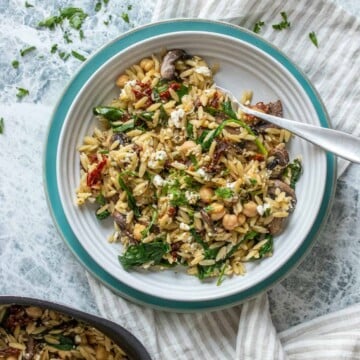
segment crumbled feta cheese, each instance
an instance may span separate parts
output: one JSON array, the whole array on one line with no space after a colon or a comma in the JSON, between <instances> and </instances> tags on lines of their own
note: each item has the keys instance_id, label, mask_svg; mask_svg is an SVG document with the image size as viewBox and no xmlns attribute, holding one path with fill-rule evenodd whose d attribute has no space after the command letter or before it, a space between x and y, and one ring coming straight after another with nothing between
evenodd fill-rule
<instances>
[{"instance_id":1,"label":"crumbled feta cheese","mask_svg":"<svg viewBox=\"0 0 360 360\"><path fill-rule=\"evenodd\" d=\"M209 174L208 174L203 170L205 169L199 168L196 172L197 174L205 180L209 180L210 178Z\"/></svg>"},{"instance_id":2,"label":"crumbled feta cheese","mask_svg":"<svg viewBox=\"0 0 360 360\"><path fill-rule=\"evenodd\" d=\"M164 180L160 175L155 175L153 179L153 184L157 187L161 187L163 186L165 181Z\"/></svg>"},{"instance_id":3,"label":"crumbled feta cheese","mask_svg":"<svg viewBox=\"0 0 360 360\"><path fill-rule=\"evenodd\" d=\"M135 86L137 84L137 80L130 80L126 82L124 86L128 85L133 86Z\"/></svg>"},{"instance_id":4,"label":"crumbled feta cheese","mask_svg":"<svg viewBox=\"0 0 360 360\"><path fill-rule=\"evenodd\" d=\"M163 161L167 159L167 153L165 151L161 150L157 151L156 151L154 159L158 161Z\"/></svg>"},{"instance_id":5,"label":"crumbled feta cheese","mask_svg":"<svg viewBox=\"0 0 360 360\"><path fill-rule=\"evenodd\" d=\"M198 66L200 67L196 67L195 72L203 75L208 76L210 77L211 75L211 70L206 66Z\"/></svg>"},{"instance_id":6,"label":"crumbled feta cheese","mask_svg":"<svg viewBox=\"0 0 360 360\"><path fill-rule=\"evenodd\" d=\"M180 229L183 230L187 231L190 230L190 226L182 222L181 222L179 226Z\"/></svg>"},{"instance_id":7,"label":"crumbled feta cheese","mask_svg":"<svg viewBox=\"0 0 360 360\"><path fill-rule=\"evenodd\" d=\"M156 169L158 166L158 161L149 160L147 166L152 169Z\"/></svg>"},{"instance_id":8,"label":"crumbled feta cheese","mask_svg":"<svg viewBox=\"0 0 360 360\"><path fill-rule=\"evenodd\" d=\"M233 190L235 189L236 181L234 182L228 183L227 182L226 187Z\"/></svg>"},{"instance_id":9,"label":"crumbled feta cheese","mask_svg":"<svg viewBox=\"0 0 360 360\"><path fill-rule=\"evenodd\" d=\"M171 112L170 118L168 124L169 122L169 126L175 126L176 128L180 128L182 127L181 120L184 117L185 113L182 107Z\"/></svg>"},{"instance_id":10,"label":"crumbled feta cheese","mask_svg":"<svg viewBox=\"0 0 360 360\"><path fill-rule=\"evenodd\" d=\"M195 192L187 191L185 192L185 196L187 200L189 203L190 204L195 204L200 198L199 194Z\"/></svg>"},{"instance_id":11,"label":"crumbled feta cheese","mask_svg":"<svg viewBox=\"0 0 360 360\"><path fill-rule=\"evenodd\" d=\"M262 205L258 205L257 207L257 211L260 216L263 216L267 209L269 209L271 207L270 204L266 203Z\"/></svg>"}]
</instances>

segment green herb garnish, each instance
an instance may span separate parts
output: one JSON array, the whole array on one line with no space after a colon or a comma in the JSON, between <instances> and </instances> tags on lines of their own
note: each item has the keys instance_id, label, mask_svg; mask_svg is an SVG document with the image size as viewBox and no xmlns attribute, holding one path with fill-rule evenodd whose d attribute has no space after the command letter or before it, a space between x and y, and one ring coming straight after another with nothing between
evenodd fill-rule
<instances>
[{"instance_id":1,"label":"green herb garnish","mask_svg":"<svg viewBox=\"0 0 360 360\"><path fill-rule=\"evenodd\" d=\"M29 90L25 89L26 88L17 87L18 92L17 92L16 96L20 99L21 99L26 96L29 95Z\"/></svg>"},{"instance_id":2,"label":"green herb garnish","mask_svg":"<svg viewBox=\"0 0 360 360\"><path fill-rule=\"evenodd\" d=\"M180 104L183 96L188 94L189 92L189 88L183 84L181 84L179 89L177 90L176 91L177 94L179 98Z\"/></svg>"},{"instance_id":3,"label":"green herb garnish","mask_svg":"<svg viewBox=\"0 0 360 360\"><path fill-rule=\"evenodd\" d=\"M70 337L68 337L61 335L52 335L57 338L59 342L59 344L55 344L47 342L48 345L57 349L65 351L68 351L73 349L75 345L73 341Z\"/></svg>"},{"instance_id":4,"label":"green herb garnish","mask_svg":"<svg viewBox=\"0 0 360 360\"><path fill-rule=\"evenodd\" d=\"M158 240L150 243L142 243L135 245L130 245L122 256L119 256L119 260L122 266L127 270L134 267L140 266L151 261L153 265L157 265L161 264L163 256L170 251L171 247L168 244Z\"/></svg>"},{"instance_id":5,"label":"green herb garnish","mask_svg":"<svg viewBox=\"0 0 360 360\"><path fill-rule=\"evenodd\" d=\"M73 50L71 52L72 56L81 61L85 61L86 59L87 58L77 52Z\"/></svg>"},{"instance_id":6,"label":"green herb garnish","mask_svg":"<svg viewBox=\"0 0 360 360\"><path fill-rule=\"evenodd\" d=\"M127 23L129 23L130 22L128 13L123 12L121 15L121 18Z\"/></svg>"},{"instance_id":7,"label":"green herb garnish","mask_svg":"<svg viewBox=\"0 0 360 360\"><path fill-rule=\"evenodd\" d=\"M0 121L0 134L3 134L4 130L4 120L1 116Z\"/></svg>"},{"instance_id":8,"label":"green herb garnish","mask_svg":"<svg viewBox=\"0 0 360 360\"><path fill-rule=\"evenodd\" d=\"M262 26L265 25L265 22L260 20L256 22L253 28L253 32L256 33L260 33Z\"/></svg>"},{"instance_id":9,"label":"green herb garnish","mask_svg":"<svg viewBox=\"0 0 360 360\"><path fill-rule=\"evenodd\" d=\"M95 9L94 7L95 12L99 12L100 11L102 7L102 4L99 0L95 5Z\"/></svg>"},{"instance_id":10,"label":"green herb garnish","mask_svg":"<svg viewBox=\"0 0 360 360\"><path fill-rule=\"evenodd\" d=\"M150 222L148 226L142 231L141 232L142 238L146 238L150 233L152 227L156 221L158 217L158 212L156 211L154 211L152 215L151 221Z\"/></svg>"},{"instance_id":11,"label":"green herb garnish","mask_svg":"<svg viewBox=\"0 0 360 360\"><path fill-rule=\"evenodd\" d=\"M290 27L291 23L289 21L288 23L288 18L286 12L281 12L280 14L283 20L280 23L272 25L273 29L278 30L282 30Z\"/></svg>"},{"instance_id":12,"label":"green herb garnish","mask_svg":"<svg viewBox=\"0 0 360 360\"><path fill-rule=\"evenodd\" d=\"M289 163L286 168L283 175L284 177L288 177L289 175L289 170L290 172L290 187L294 189L295 189L296 184L300 177L302 173L302 164L300 160L301 159L294 159L293 162Z\"/></svg>"},{"instance_id":13,"label":"green herb garnish","mask_svg":"<svg viewBox=\"0 0 360 360\"><path fill-rule=\"evenodd\" d=\"M272 254L273 250L273 236L269 234L268 234L264 237L268 240L267 241L259 250L259 258L262 258L271 254Z\"/></svg>"},{"instance_id":14,"label":"green herb garnish","mask_svg":"<svg viewBox=\"0 0 360 360\"><path fill-rule=\"evenodd\" d=\"M220 272L216 285L219 286L221 285L224 280L224 276L226 267L226 264L224 264Z\"/></svg>"},{"instance_id":15,"label":"green herb garnish","mask_svg":"<svg viewBox=\"0 0 360 360\"><path fill-rule=\"evenodd\" d=\"M224 187L222 188L217 188L215 191L216 196L223 199L227 199L231 198L234 194L234 192L233 190L229 188Z\"/></svg>"},{"instance_id":16,"label":"green herb garnish","mask_svg":"<svg viewBox=\"0 0 360 360\"><path fill-rule=\"evenodd\" d=\"M54 52L55 54L58 48L58 44L53 44L55 45L52 45L50 52L53 54Z\"/></svg>"},{"instance_id":17,"label":"green herb garnish","mask_svg":"<svg viewBox=\"0 0 360 360\"><path fill-rule=\"evenodd\" d=\"M19 65L19 61L18 60L14 60L13 62L12 60L11 66L12 64L13 68L18 69Z\"/></svg>"},{"instance_id":18,"label":"green herb garnish","mask_svg":"<svg viewBox=\"0 0 360 360\"><path fill-rule=\"evenodd\" d=\"M188 138L192 140L194 139L194 131L193 124L188 121L186 125L186 133Z\"/></svg>"},{"instance_id":19,"label":"green herb garnish","mask_svg":"<svg viewBox=\"0 0 360 360\"><path fill-rule=\"evenodd\" d=\"M30 2L25 1L25 7L28 8L33 7L35 6L29 3Z\"/></svg>"},{"instance_id":20,"label":"green herb garnish","mask_svg":"<svg viewBox=\"0 0 360 360\"><path fill-rule=\"evenodd\" d=\"M64 61L66 61L70 56L70 54L65 52L66 51L61 51L58 53L60 58Z\"/></svg>"},{"instance_id":21,"label":"green herb garnish","mask_svg":"<svg viewBox=\"0 0 360 360\"><path fill-rule=\"evenodd\" d=\"M127 199L129 208L134 212L135 217L140 217L141 215L140 209L138 207L136 203L135 197L133 195L131 191L125 183L122 177L122 174L119 174L118 182L123 191L127 194Z\"/></svg>"},{"instance_id":22,"label":"green herb garnish","mask_svg":"<svg viewBox=\"0 0 360 360\"><path fill-rule=\"evenodd\" d=\"M135 125L134 120L128 122L116 127L113 127L113 132L115 133L124 132L128 130L131 130L135 128Z\"/></svg>"},{"instance_id":23,"label":"green herb garnish","mask_svg":"<svg viewBox=\"0 0 360 360\"><path fill-rule=\"evenodd\" d=\"M113 122L121 120L126 113L124 110L115 107L105 106L98 106L93 108L93 114L96 115L101 116L110 121Z\"/></svg>"},{"instance_id":24,"label":"green herb garnish","mask_svg":"<svg viewBox=\"0 0 360 360\"><path fill-rule=\"evenodd\" d=\"M257 180L253 178L252 178L250 180L249 178L249 182L252 184L250 185L256 185L257 184Z\"/></svg>"},{"instance_id":25,"label":"green herb garnish","mask_svg":"<svg viewBox=\"0 0 360 360\"><path fill-rule=\"evenodd\" d=\"M317 47L318 47L318 41L315 33L314 31L309 33L309 37L313 44Z\"/></svg>"},{"instance_id":26,"label":"green herb garnish","mask_svg":"<svg viewBox=\"0 0 360 360\"><path fill-rule=\"evenodd\" d=\"M30 46L30 47L20 50L20 54L22 57L31 52L37 49L36 48L35 46Z\"/></svg>"}]
</instances>

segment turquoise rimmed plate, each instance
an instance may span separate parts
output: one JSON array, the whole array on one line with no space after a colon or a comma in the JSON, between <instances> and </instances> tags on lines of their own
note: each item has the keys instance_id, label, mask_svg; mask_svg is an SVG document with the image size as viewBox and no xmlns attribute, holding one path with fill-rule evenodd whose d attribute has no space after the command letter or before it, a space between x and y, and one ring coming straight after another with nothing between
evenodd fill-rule
<instances>
[{"instance_id":1,"label":"turquoise rimmed plate","mask_svg":"<svg viewBox=\"0 0 360 360\"><path fill-rule=\"evenodd\" d=\"M270 101L281 99L284 105L285 117L325 127L329 126L327 115L321 100L309 81L289 59L276 48L258 36L242 28L219 22L183 19L151 24L126 33L102 48L88 60L74 77L62 96L55 110L49 130L46 148L44 180L50 207L57 226L65 241L81 263L98 279L125 298L156 308L175 311L213 310L237 304L267 289L287 274L311 246L325 218L333 195L335 179L335 161L333 156L296 137L291 141L290 150L291 157L302 156L304 165L304 173L297 187L298 204L284 232L275 239L275 250L273 256L260 262L248 263L246 275L225 280L221 286L216 286L216 282L200 282L197 278L171 270L159 272L124 271L116 260L122 248L117 244L109 244L106 239L113 232L111 223L98 223L90 207L79 208L74 204L75 190L78 185L80 172L79 157L76 149L85 135L90 133L95 124L95 119L92 113L93 106L108 102L120 92L115 86L116 77L129 66L164 48L183 48L189 53L202 56L210 64L220 64L220 69L215 78L217 83L240 96L241 92L250 89L254 91L254 101Z\"/></svg>"}]
</instances>

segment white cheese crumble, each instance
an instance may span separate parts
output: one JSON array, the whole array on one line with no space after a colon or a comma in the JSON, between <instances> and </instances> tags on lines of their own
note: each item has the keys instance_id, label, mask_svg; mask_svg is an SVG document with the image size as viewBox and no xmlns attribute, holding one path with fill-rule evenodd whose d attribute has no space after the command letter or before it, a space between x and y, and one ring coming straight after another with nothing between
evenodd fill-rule
<instances>
[{"instance_id":1,"label":"white cheese crumble","mask_svg":"<svg viewBox=\"0 0 360 360\"><path fill-rule=\"evenodd\" d=\"M160 175L155 175L153 179L153 184L157 187L161 187L163 186L165 181L164 180Z\"/></svg>"},{"instance_id":2,"label":"white cheese crumble","mask_svg":"<svg viewBox=\"0 0 360 360\"><path fill-rule=\"evenodd\" d=\"M266 203L262 205L258 205L257 207L257 211L260 216L263 216L267 209L269 209L271 207L270 204Z\"/></svg>"},{"instance_id":3,"label":"white cheese crumble","mask_svg":"<svg viewBox=\"0 0 360 360\"><path fill-rule=\"evenodd\" d=\"M208 174L203 170L205 169L199 168L196 172L199 176L205 180L209 180L210 178L209 174Z\"/></svg>"},{"instance_id":4,"label":"white cheese crumble","mask_svg":"<svg viewBox=\"0 0 360 360\"><path fill-rule=\"evenodd\" d=\"M198 66L200 67L196 67L195 72L209 77L211 76L211 70L206 66Z\"/></svg>"},{"instance_id":5,"label":"white cheese crumble","mask_svg":"<svg viewBox=\"0 0 360 360\"><path fill-rule=\"evenodd\" d=\"M182 222L181 222L179 226L180 229L183 230L188 231L190 230L190 226Z\"/></svg>"},{"instance_id":6,"label":"white cheese crumble","mask_svg":"<svg viewBox=\"0 0 360 360\"><path fill-rule=\"evenodd\" d=\"M167 153L163 150L158 150L160 151L156 151L155 156L155 160L159 161L163 161L167 159Z\"/></svg>"},{"instance_id":7,"label":"white cheese crumble","mask_svg":"<svg viewBox=\"0 0 360 360\"><path fill-rule=\"evenodd\" d=\"M130 80L126 82L124 86L128 85L133 86L135 86L137 84L137 80Z\"/></svg>"},{"instance_id":8,"label":"white cheese crumble","mask_svg":"<svg viewBox=\"0 0 360 360\"><path fill-rule=\"evenodd\" d=\"M169 126L174 126L177 128L182 128L182 124L181 121L185 114L184 109L183 111L182 107L171 112L170 118L169 121Z\"/></svg>"},{"instance_id":9,"label":"white cheese crumble","mask_svg":"<svg viewBox=\"0 0 360 360\"><path fill-rule=\"evenodd\" d=\"M187 200L189 203L190 204L195 204L200 198L199 194L195 192L187 191L185 192L185 196Z\"/></svg>"},{"instance_id":10,"label":"white cheese crumble","mask_svg":"<svg viewBox=\"0 0 360 360\"><path fill-rule=\"evenodd\" d=\"M236 181L234 182L228 183L227 182L226 187L233 190L235 189Z\"/></svg>"}]
</instances>

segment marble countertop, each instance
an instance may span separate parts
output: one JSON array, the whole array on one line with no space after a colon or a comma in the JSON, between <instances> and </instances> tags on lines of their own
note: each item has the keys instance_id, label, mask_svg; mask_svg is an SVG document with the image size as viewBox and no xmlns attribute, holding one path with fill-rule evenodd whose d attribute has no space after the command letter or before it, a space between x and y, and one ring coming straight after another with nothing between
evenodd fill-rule
<instances>
[{"instance_id":1,"label":"marble countertop","mask_svg":"<svg viewBox=\"0 0 360 360\"><path fill-rule=\"evenodd\" d=\"M94 314L98 311L87 282L84 269L77 261L58 234L48 208L43 186L43 151L52 110L73 73L79 68L82 62L71 55L65 62L61 57L61 52L68 53L74 50L86 56L122 32L150 21L153 0L110 2L99 11L94 10L94 1L77 1L55 0L50 3L45 0L28 0L33 7L26 7L24 1L2 0L0 4L0 50L0 117L4 118L5 128L0 138L0 294L31 296L62 302ZM275 325L280 330L360 301L360 227L358 223L360 216L360 166L351 165L338 181L334 200L329 217L315 245L304 261L281 282L270 290L271 311ZM83 28L85 38L81 40L77 31L66 26L70 43L64 38L64 30L39 29L37 25L40 20L57 13L59 9L67 6L80 6L90 15ZM360 3L356 0L335 0L339 4L356 16L360 16ZM18 88L26 88L31 93L22 99L17 99ZM35 45L35 50L21 57L20 50ZM18 70L12 66L12 60L19 60ZM49 52L54 44L58 44L58 50L54 53ZM124 20L124 12L129 14L129 24Z\"/></svg>"}]
</instances>

